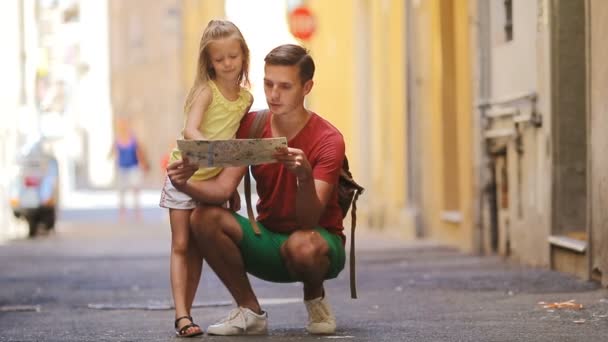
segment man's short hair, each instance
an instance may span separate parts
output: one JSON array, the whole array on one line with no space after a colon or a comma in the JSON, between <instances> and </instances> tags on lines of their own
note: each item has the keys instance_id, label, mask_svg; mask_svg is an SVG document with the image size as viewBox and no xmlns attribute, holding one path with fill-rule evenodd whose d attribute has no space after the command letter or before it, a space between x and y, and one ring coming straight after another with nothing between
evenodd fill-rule
<instances>
[{"instance_id":1,"label":"man's short hair","mask_svg":"<svg viewBox=\"0 0 608 342\"><path fill-rule=\"evenodd\" d=\"M264 60L267 65L298 66L299 70L299 74L302 84L313 78L315 70L315 65L312 58L306 49L298 45L292 44L285 44L277 47L270 51L266 56Z\"/></svg>"}]
</instances>

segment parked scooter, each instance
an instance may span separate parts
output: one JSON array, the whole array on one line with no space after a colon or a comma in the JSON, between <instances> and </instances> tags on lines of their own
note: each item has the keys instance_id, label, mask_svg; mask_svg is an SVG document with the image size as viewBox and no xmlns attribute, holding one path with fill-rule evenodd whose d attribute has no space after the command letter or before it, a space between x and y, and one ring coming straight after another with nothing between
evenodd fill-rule
<instances>
[{"instance_id":1,"label":"parked scooter","mask_svg":"<svg viewBox=\"0 0 608 342\"><path fill-rule=\"evenodd\" d=\"M40 226L47 230L54 229L57 215L59 194L59 176L57 159L50 153L44 149L43 141L39 140L27 148L17 157L17 171L10 185L10 203L15 217L26 220L28 224L30 237L35 236Z\"/></svg>"}]
</instances>

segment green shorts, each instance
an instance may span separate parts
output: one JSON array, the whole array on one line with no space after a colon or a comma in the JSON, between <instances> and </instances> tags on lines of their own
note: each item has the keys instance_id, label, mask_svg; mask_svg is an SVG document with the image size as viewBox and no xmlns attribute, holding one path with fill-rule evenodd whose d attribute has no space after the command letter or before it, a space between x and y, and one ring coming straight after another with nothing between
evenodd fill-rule
<instances>
[{"instance_id":1,"label":"green shorts","mask_svg":"<svg viewBox=\"0 0 608 342\"><path fill-rule=\"evenodd\" d=\"M234 213L233 214L240 225L243 233L243 239L238 243L244 260L246 271L256 277L267 281L283 283L295 282L298 281L289 274L282 257L280 253L280 249L283 244L288 238L289 234L278 233L270 231L258 222L258 225L262 234L257 236L251 226L249 219ZM328 231L320 226L314 229L321 235L328 244L329 250L330 267L325 279L331 279L337 277L344 267L345 263L345 250L341 237Z\"/></svg>"}]
</instances>

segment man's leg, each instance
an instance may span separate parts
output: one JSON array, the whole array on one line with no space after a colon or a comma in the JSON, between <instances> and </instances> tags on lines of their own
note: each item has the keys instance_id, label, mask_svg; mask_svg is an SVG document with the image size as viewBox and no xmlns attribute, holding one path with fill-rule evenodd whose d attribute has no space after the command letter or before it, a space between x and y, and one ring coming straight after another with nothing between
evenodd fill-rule
<instances>
[{"instance_id":1,"label":"man's leg","mask_svg":"<svg viewBox=\"0 0 608 342\"><path fill-rule=\"evenodd\" d=\"M244 261L238 243L242 238L243 233L240 225L229 210L218 207L207 207L199 206L191 217L191 226L200 248L204 249L205 258L210 266L222 281L234 298L238 306L229 313L228 317L221 321L208 327L207 332L211 335L254 335L267 334L267 314L262 311L252 289L245 271Z\"/></svg>"},{"instance_id":2,"label":"man's leg","mask_svg":"<svg viewBox=\"0 0 608 342\"><path fill-rule=\"evenodd\" d=\"M207 262L230 292L239 307L247 308L258 314L262 313L261 307L252 289L246 273L243 259L238 244L243 235L241 227L230 211L223 208L212 206L198 206L191 217L191 227L201 250L203 250Z\"/></svg>"},{"instance_id":3,"label":"man's leg","mask_svg":"<svg viewBox=\"0 0 608 342\"><path fill-rule=\"evenodd\" d=\"M336 276L343 266L343 259L338 256L343 256L343 245L337 236L332 236L323 229L309 230L293 232L281 248L281 253L286 266L292 277L303 282L304 286L304 302L309 316L306 328L310 334L334 334L336 329L336 320L325 294L323 287L323 279Z\"/></svg>"},{"instance_id":4,"label":"man's leg","mask_svg":"<svg viewBox=\"0 0 608 342\"><path fill-rule=\"evenodd\" d=\"M330 265L329 250L328 244L318 232L314 230L303 230L292 233L280 249L287 268L291 274L293 278L303 282L304 286L304 299L309 300L323 296L323 282L329 270Z\"/></svg>"}]
</instances>

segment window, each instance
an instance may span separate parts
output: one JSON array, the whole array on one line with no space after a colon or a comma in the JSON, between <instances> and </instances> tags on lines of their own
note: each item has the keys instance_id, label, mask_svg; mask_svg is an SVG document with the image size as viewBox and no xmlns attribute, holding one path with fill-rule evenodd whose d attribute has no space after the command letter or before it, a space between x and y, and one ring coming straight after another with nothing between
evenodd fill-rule
<instances>
[{"instance_id":1,"label":"window","mask_svg":"<svg viewBox=\"0 0 608 342\"><path fill-rule=\"evenodd\" d=\"M504 18L505 16L504 25L504 31L505 41L509 41L513 40L513 5L512 0L504 0Z\"/></svg>"}]
</instances>

